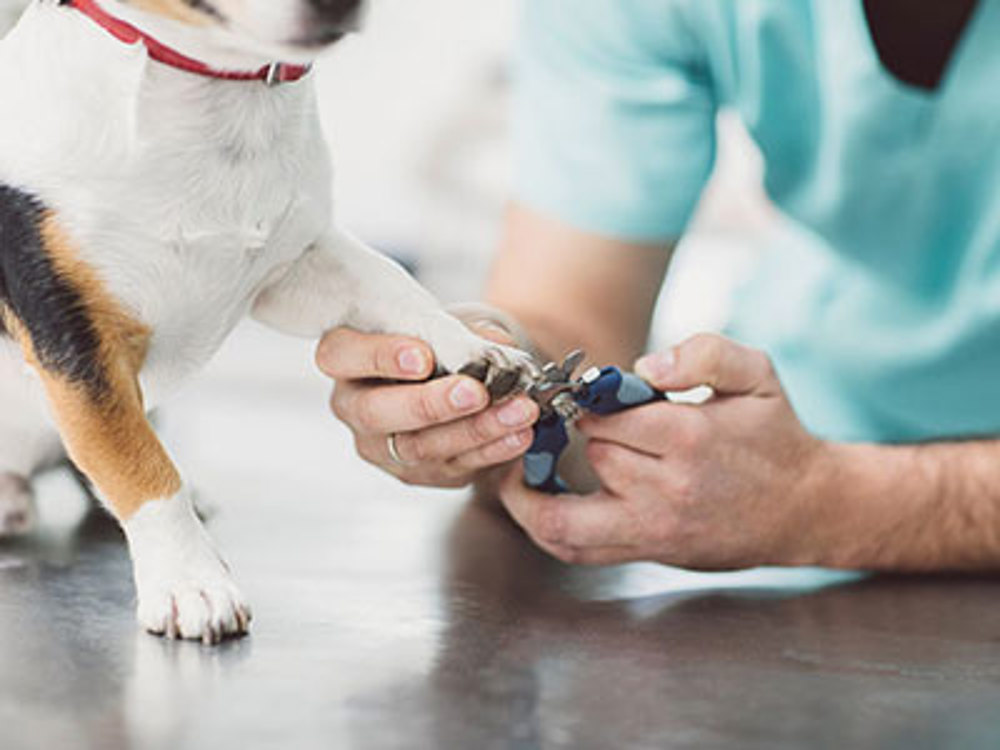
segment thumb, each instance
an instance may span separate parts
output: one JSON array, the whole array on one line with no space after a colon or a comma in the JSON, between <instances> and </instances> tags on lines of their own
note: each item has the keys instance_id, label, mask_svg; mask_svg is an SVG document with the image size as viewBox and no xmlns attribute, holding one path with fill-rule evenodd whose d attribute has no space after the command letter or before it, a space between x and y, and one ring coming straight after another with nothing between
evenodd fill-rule
<instances>
[{"instance_id":1,"label":"thumb","mask_svg":"<svg viewBox=\"0 0 1000 750\"><path fill-rule=\"evenodd\" d=\"M640 359L635 366L636 373L660 390L680 391L708 385L719 395L774 395L780 392L780 386L770 360L764 352L747 347L721 336L712 334L701 334L687 340L666 353L649 355Z\"/></svg>"}]
</instances>

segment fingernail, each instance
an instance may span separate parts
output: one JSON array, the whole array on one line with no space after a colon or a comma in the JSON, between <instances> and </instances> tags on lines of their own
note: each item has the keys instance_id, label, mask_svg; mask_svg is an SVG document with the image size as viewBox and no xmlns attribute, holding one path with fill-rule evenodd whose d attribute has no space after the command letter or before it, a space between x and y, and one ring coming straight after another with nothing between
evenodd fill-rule
<instances>
[{"instance_id":1,"label":"fingernail","mask_svg":"<svg viewBox=\"0 0 1000 750\"><path fill-rule=\"evenodd\" d=\"M482 387L464 380L462 380L451 390L449 398L453 406L458 409L463 411L472 409L478 406L485 405L486 397Z\"/></svg>"},{"instance_id":2,"label":"fingernail","mask_svg":"<svg viewBox=\"0 0 1000 750\"><path fill-rule=\"evenodd\" d=\"M421 375L425 373L427 369L427 361L424 352L420 349L415 347L412 347L401 350L397 356L397 362L403 375Z\"/></svg>"},{"instance_id":3,"label":"fingernail","mask_svg":"<svg viewBox=\"0 0 1000 750\"><path fill-rule=\"evenodd\" d=\"M530 403L522 399L516 399L503 406L497 413L497 419L503 425L507 427L517 427L526 424L531 420L532 414Z\"/></svg>"},{"instance_id":4,"label":"fingernail","mask_svg":"<svg viewBox=\"0 0 1000 750\"><path fill-rule=\"evenodd\" d=\"M527 444L531 436L531 431L523 431L507 436L504 440L505 444L512 449L518 449Z\"/></svg>"},{"instance_id":5,"label":"fingernail","mask_svg":"<svg viewBox=\"0 0 1000 750\"><path fill-rule=\"evenodd\" d=\"M676 356L674 350L668 350L667 352L648 355L637 361L635 369L637 374L647 380L656 382L670 377L676 364Z\"/></svg>"}]
</instances>

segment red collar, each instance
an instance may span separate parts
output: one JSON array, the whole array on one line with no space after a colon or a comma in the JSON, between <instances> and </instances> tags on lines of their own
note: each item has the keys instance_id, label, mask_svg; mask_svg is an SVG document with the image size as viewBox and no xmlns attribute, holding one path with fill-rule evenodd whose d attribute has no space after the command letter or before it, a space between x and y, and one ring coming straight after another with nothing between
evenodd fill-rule
<instances>
[{"instance_id":1,"label":"red collar","mask_svg":"<svg viewBox=\"0 0 1000 750\"><path fill-rule=\"evenodd\" d=\"M215 69L206 64L186 56L167 46L123 20L110 14L97 5L94 0L61 0L62 4L80 11L119 40L128 44L142 43L146 48L150 57L160 63L197 75L229 81L263 81L271 86L299 80L309 73L311 66L274 63L255 71L227 71Z\"/></svg>"}]
</instances>

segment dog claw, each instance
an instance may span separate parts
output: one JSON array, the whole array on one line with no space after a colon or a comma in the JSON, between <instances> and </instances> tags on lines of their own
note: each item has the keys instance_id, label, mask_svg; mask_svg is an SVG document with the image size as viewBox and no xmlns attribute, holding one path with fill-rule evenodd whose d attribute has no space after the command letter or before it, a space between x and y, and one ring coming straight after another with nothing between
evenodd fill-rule
<instances>
[{"instance_id":1,"label":"dog claw","mask_svg":"<svg viewBox=\"0 0 1000 750\"><path fill-rule=\"evenodd\" d=\"M474 378L485 385L493 402L498 401L524 388L539 370L530 356L519 351L497 346L492 346L485 349L481 357L464 365L457 373Z\"/></svg>"},{"instance_id":2,"label":"dog claw","mask_svg":"<svg viewBox=\"0 0 1000 750\"><path fill-rule=\"evenodd\" d=\"M248 608L235 588L215 585L200 588L195 585L181 585L174 592L153 600L148 604L140 603L140 620L150 633L160 635L169 640L185 640L198 641L207 646L216 645L229 638L240 637L248 632L251 618ZM156 601L163 602L161 607Z\"/></svg>"},{"instance_id":3,"label":"dog claw","mask_svg":"<svg viewBox=\"0 0 1000 750\"><path fill-rule=\"evenodd\" d=\"M488 364L484 361L476 361L467 364L459 370L458 374L470 377L483 383L487 381L490 369Z\"/></svg>"},{"instance_id":4,"label":"dog claw","mask_svg":"<svg viewBox=\"0 0 1000 750\"><path fill-rule=\"evenodd\" d=\"M488 385L488 390L492 401L497 401L510 394L516 389L520 382L521 378L521 373L516 370L500 370L491 381Z\"/></svg>"}]
</instances>

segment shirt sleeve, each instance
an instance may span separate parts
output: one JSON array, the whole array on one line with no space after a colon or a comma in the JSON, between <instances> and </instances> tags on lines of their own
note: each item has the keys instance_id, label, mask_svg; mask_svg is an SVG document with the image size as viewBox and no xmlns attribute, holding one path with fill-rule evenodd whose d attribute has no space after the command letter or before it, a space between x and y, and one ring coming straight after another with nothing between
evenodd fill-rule
<instances>
[{"instance_id":1,"label":"shirt sleeve","mask_svg":"<svg viewBox=\"0 0 1000 750\"><path fill-rule=\"evenodd\" d=\"M715 151L715 102L702 49L685 20L683 3L673 0L523 0L517 50L513 112L514 194L519 201L580 229L631 241L656 242L679 238L690 218L713 166Z\"/></svg>"}]
</instances>

